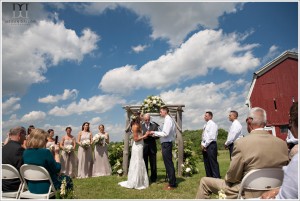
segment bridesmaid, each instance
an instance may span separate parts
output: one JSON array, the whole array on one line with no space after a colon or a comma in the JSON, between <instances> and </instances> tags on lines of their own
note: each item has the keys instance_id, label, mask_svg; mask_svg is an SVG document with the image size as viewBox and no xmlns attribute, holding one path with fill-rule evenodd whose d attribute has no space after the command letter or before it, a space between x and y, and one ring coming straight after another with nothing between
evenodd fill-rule
<instances>
[{"instance_id":1,"label":"bridesmaid","mask_svg":"<svg viewBox=\"0 0 300 201\"><path fill-rule=\"evenodd\" d=\"M111 168L108 157L108 151L109 137L108 133L104 131L104 125L99 125L98 130L99 128L99 132L100 133L96 134L103 138L100 143L95 144L94 153L93 175L93 177L102 176L106 176L111 175Z\"/></svg>"},{"instance_id":2,"label":"bridesmaid","mask_svg":"<svg viewBox=\"0 0 300 201\"><path fill-rule=\"evenodd\" d=\"M78 135L78 139L77 143L79 144L78 151L78 178L84 178L91 177L92 175L93 160L92 155L92 150L91 146L83 146L83 143L81 143L85 140L89 141L89 144L93 143L92 142L92 134L89 129L89 122L84 122L82 126L82 131L80 131Z\"/></svg>"},{"instance_id":3,"label":"bridesmaid","mask_svg":"<svg viewBox=\"0 0 300 201\"><path fill-rule=\"evenodd\" d=\"M34 125L30 125L27 130L27 133L26 138L23 143L22 147L25 149L28 148L26 146L27 142L27 138L28 138L31 132L31 130L35 129Z\"/></svg>"},{"instance_id":4,"label":"bridesmaid","mask_svg":"<svg viewBox=\"0 0 300 201\"><path fill-rule=\"evenodd\" d=\"M76 146L76 141L75 137L71 134L72 130L72 128L71 127L68 127L64 130L66 130L66 135L62 137L62 140L60 144L60 148L62 149L60 160L61 164L61 173L62 173L71 177L72 178L78 177L77 176L77 167L76 169L77 163L77 158L74 151ZM73 149L69 151L67 151L66 147L68 146L71 145Z\"/></svg>"},{"instance_id":5,"label":"bridesmaid","mask_svg":"<svg viewBox=\"0 0 300 201\"><path fill-rule=\"evenodd\" d=\"M46 147L46 148L50 150L50 151L54 156L54 151L55 139L53 138L54 134L54 130L53 129L49 129L48 132ZM52 149L49 148L52 146Z\"/></svg>"}]
</instances>

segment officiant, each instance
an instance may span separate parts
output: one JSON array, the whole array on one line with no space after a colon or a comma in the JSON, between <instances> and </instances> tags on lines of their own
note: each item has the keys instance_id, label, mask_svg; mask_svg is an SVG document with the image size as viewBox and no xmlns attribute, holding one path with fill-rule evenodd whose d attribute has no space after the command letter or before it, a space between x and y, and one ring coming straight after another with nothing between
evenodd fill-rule
<instances>
[{"instance_id":1,"label":"officiant","mask_svg":"<svg viewBox=\"0 0 300 201\"><path fill-rule=\"evenodd\" d=\"M150 182L154 183L157 179L157 161L156 156L157 152L156 139L158 139L158 137L150 136L147 137L149 138L145 138L144 141L143 156L145 163L148 175L149 175L148 170L148 161L150 162L151 174L150 178ZM149 113L147 113L143 115L143 118L142 129L143 134L144 136L147 131L157 131L158 129L158 124L150 121L150 117Z\"/></svg>"}]
</instances>

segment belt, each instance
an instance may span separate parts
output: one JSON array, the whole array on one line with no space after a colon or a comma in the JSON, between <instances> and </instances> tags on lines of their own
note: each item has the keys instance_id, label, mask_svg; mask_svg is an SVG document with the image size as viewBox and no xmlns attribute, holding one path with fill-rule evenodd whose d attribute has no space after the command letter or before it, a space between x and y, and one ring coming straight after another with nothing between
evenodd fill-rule
<instances>
[{"instance_id":1,"label":"belt","mask_svg":"<svg viewBox=\"0 0 300 201\"><path fill-rule=\"evenodd\" d=\"M160 144L167 143L172 143L172 141L167 141L169 142L163 142Z\"/></svg>"}]
</instances>

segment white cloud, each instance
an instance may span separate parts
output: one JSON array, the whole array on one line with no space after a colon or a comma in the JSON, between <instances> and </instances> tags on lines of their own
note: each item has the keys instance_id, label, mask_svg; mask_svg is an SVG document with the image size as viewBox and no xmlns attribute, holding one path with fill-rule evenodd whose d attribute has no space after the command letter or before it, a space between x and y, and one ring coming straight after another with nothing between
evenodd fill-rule
<instances>
[{"instance_id":1,"label":"white cloud","mask_svg":"<svg viewBox=\"0 0 300 201\"><path fill-rule=\"evenodd\" d=\"M211 29L218 28L219 24L218 21L219 17L226 13L233 13L237 11L236 7L241 4L230 2L223 3L217 2L212 3L202 2L192 2L187 3L183 2L175 3L162 2L154 3L151 2L147 3L127 3L121 4L137 13L140 17L145 17L149 20L153 30L151 37L154 39L163 38L167 39L169 43L173 46L177 46L181 44L189 32L196 30L200 27L198 26Z\"/></svg>"},{"instance_id":2,"label":"white cloud","mask_svg":"<svg viewBox=\"0 0 300 201\"><path fill-rule=\"evenodd\" d=\"M192 36L178 48L173 51L162 56L156 60L150 61L144 65L140 69L136 69L134 65L128 65L108 71L102 78L102 79L98 87L107 92L128 94L130 91L141 88L158 88L167 87L175 83L179 83L186 80L200 76L205 76L208 72L210 70L217 68L224 70L231 74L240 74L256 68L260 64L259 59L253 56L252 51L259 44L248 44L244 45L240 43L242 35L233 33L228 35L224 34L221 30L217 31L211 30L205 30L197 33Z\"/></svg>"},{"instance_id":3,"label":"white cloud","mask_svg":"<svg viewBox=\"0 0 300 201\"><path fill-rule=\"evenodd\" d=\"M41 111L33 111L29 113L24 115L20 120L21 122L28 123L33 123L41 121L45 119L46 115L46 113Z\"/></svg>"},{"instance_id":4,"label":"white cloud","mask_svg":"<svg viewBox=\"0 0 300 201\"><path fill-rule=\"evenodd\" d=\"M265 64L269 62L277 56L279 55L279 53L278 46L274 45L272 45L269 49L268 53L264 56L262 60L262 64Z\"/></svg>"},{"instance_id":5,"label":"white cloud","mask_svg":"<svg viewBox=\"0 0 300 201\"><path fill-rule=\"evenodd\" d=\"M109 2L99 2L97 3L86 3L78 4L74 5L74 7L77 12L84 13L92 15L96 15L101 14L107 10L108 9L112 10L116 9L118 5L117 3Z\"/></svg>"},{"instance_id":6,"label":"white cloud","mask_svg":"<svg viewBox=\"0 0 300 201\"><path fill-rule=\"evenodd\" d=\"M45 113L41 111L32 111L24 115L20 118L18 118L16 114L12 114L8 120L6 121L2 121L2 128L4 133L9 131L9 129L10 129L17 126L23 126L24 124L28 124L28 125L32 124L35 125L38 123L43 121L46 117L46 113Z\"/></svg>"},{"instance_id":7,"label":"white cloud","mask_svg":"<svg viewBox=\"0 0 300 201\"><path fill-rule=\"evenodd\" d=\"M133 46L132 49L135 53L139 53L144 51L148 46L146 45L136 45L138 46Z\"/></svg>"},{"instance_id":8,"label":"white cloud","mask_svg":"<svg viewBox=\"0 0 300 201\"><path fill-rule=\"evenodd\" d=\"M45 103L55 103L61 100L74 99L76 98L79 92L79 91L75 89L69 90L70 89L65 89L63 94L54 95L53 97L53 95L49 95L43 98L39 98L38 101L38 102Z\"/></svg>"},{"instance_id":9,"label":"white cloud","mask_svg":"<svg viewBox=\"0 0 300 201\"><path fill-rule=\"evenodd\" d=\"M101 121L101 118L99 117L96 117L92 118L89 122L90 124L95 125L99 125Z\"/></svg>"},{"instance_id":10,"label":"white cloud","mask_svg":"<svg viewBox=\"0 0 300 201\"><path fill-rule=\"evenodd\" d=\"M12 114L9 119L10 120L4 121L2 121L2 128L3 133L7 133L9 130L10 129L16 126L20 126L22 122L21 123L20 119L18 119L16 114Z\"/></svg>"},{"instance_id":11,"label":"white cloud","mask_svg":"<svg viewBox=\"0 0 300 201\"><path fill-rule=\"evenodd\" d=\"M203 117L205 112L209 110L213 112L214 115L213 120L218 124L219 128L222 128L228 131L229 127L231 123L228 119L228 115L230 110L234 110L238 111L239 115L239 119L244 128L242 132L246 133L246 126L244 123L244 119L247 117L248 109L245 105L245 98L247 93L249 89L249 83L246 85L244 80L239 80L235 81L227 81L219 84L211 83L200 84L187 87L183 89L179 88L161 93L160 95L164 102L168 104L185 104L183 115L183 130L188 130L201 129L205 123ZM242 93L236 89L241 86L243 86L245 92Z\"/></svg>"},{"instance_id":12,"label":"white cloud","mask_svg":"<svg viewBox=\"0 0 300 201\"><path fill-rule=\"evenodd\" d=\"M21 99L17 97L12 97L10 98L3 103L2 104L2 110L3 114L10 114L21 108L21 105L18 103Z\"/></svg>"},{"instance_id":13,"label":"white cloud","mask_svg":"<svg viewBox=\"0 0 300 201\"><path fill-rule=\"evenodd\" d=\"M50 110L49 113L50 115L59 116L66 116L74 114L81 114L85 112L90 112L103 113L113 108L116 104L120 104L125 102L126 101L116 96L106 95L100 95L98 96L94 96L87 100L82 98L78 103L74 102L73 102L69 105L65 107L57 107L57 106Z\"/></svg>"},{"instance_id":14,"label":"white cloud","mask_svg":"<svg viewBox=\"0 0 300 201\"><path fill-rule=\"evenodd\" d=\"M57 64L63 60L80 62L86 54L90 53L97 48L98 35L89 29L84 29L79 37L74 30L67 29L62 21L57 23L45 20L41 20L23 32L13 32L8 35L4 35L2 40L3 44L3 95L19 93L24 93L29 86L34 83L39 83L44 81L47 79L44 75L48 68Z\"/></svg>"},{"instance_id":15,"label":"white cloud","mask_svg":"<svg viewBox=\"0 0 300 201\"><path fill-rule=\"evenodd\" d=\"M223 16L226 13L234 13L241 9L243 4L232 2L224 2L226 3L218 2L145 2L139 3L102 3L96 2L98 3L85 3L77 10L84 13L96 15L101 14L107 9L113 10L118 6L125 7L136 13L141 19L143 18L147 19L153 31L151 36L154 40L160 38L165 39L173 46L177 46L181 44L189 33L196 30L200 27L212 29L219 27L219 17Z\"/></svg>"}]
</instances>

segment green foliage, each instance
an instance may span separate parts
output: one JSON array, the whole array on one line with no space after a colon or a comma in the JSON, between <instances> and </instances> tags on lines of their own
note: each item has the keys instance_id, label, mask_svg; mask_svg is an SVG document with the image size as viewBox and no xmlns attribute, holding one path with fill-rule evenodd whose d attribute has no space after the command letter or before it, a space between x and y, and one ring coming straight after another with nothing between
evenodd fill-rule
<instances>
[{"instance_id":1,"label":"green foliage","mask_svg":"<svg viewBox=\"0 0 300 201\"><path fill-rule=\"evenodd\" d=\"M56 190L55 198L58 199L75 199L75 194L73 189L67 189L67 185L66 178L64 178L62 182L59 190L57 192Z\"/></svg>"},{"instance_id":2,"label":"green foliage","mask_svg":"<svg viewBox=\"0 0 300 201\"><path fill-rule=\"evenodd\" d=\"M66 193L63 195L61 195L61 191L60 190L56 191L55 198L56 199L77 199L76 195L75 194L74 190L66 190Z\"/></svg>"},{"instance_id":3,"label":"green foliage","mask_svg":"<svg viewBox=\"0 0 300 201\"><path fill-rule=\"evenodd\" d=\"M185 141L184 142L183 158L182 171L182 175L185 176L191 176L199 171L196 167L198 158L196 157L191 145L193 144L191 140L187 140ZM178 161L178 146L176 143L175 148L175 152L176 164Z\"/></svg>"},{"instance_id":4,"label":"green foliage","mask_svg":"<svg viewBox=\"0 0 300 201\"><path fill-rule=\"evenodd\" d=\"M124 146L122 142L111 142L108 147L109 157L109 161L112 168L112 174L115 174L122 175L123 171L122 167L123 159L123 152Z\"/></svg>"}]
</instances>

